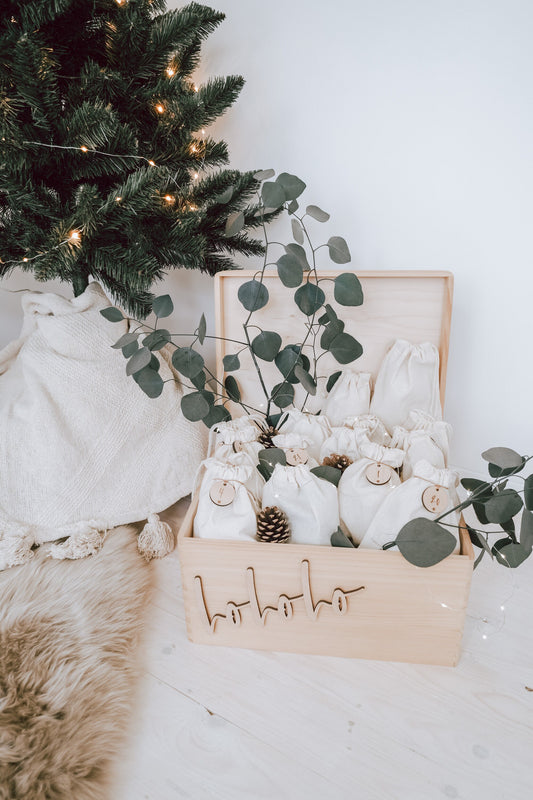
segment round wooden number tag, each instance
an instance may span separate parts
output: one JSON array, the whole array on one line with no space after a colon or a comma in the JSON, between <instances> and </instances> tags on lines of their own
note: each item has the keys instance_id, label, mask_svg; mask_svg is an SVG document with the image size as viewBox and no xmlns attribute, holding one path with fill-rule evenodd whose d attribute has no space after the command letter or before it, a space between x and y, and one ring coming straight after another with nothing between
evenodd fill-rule
<instances>
[{"instance_id":1,"label":"round wooden number tag","mask_svg":"<svg viewBox=\"0 0 533 800\"><path fill-rule=\"evenodd\" d=\"M365 474L368 481L374 485L384 485L390 481L394 470L388 465L379 462L368 464Z\"/></svg>"},{"instance_id":2,"label":"round wooden number tag","mask_svg":"<svg viewBox=\"0 0 533 800\"><path fill-rule=\"evenodd\" d=\"M286 460L287 464L292 466L303 465L307 463L309 457L307 451L301 448L289 448L286 452Z\"/></svg>"},{"instance_id":3,"label":"round wooden number tag","mask_svg":"<svg viewBox=\"0 0 533 800\"><path fill-rule=\"evenodd\" d=\"M235 441L233 444L233 451L236 453L243 451L244 447L244 445L242 441Z\"/></svg>"},{"instance_id":4,"label":"round wooden number tag","mask_svg":"<svg viewBox=\"0 0 533 800\"><path fill-rule=\"evenodd\" d=\"M228 506L233 502L236 492L234 485L226 481L221 480L217 480L213 482L209 491L209 497L214 504L218 506Z\"/></svg>"},{"instance_id":5,"label":"round wooden number tag","mask_svg":"<svg viewBox=\"0 0 533 800\"><path fill-rule=\"evenodd\" d=\"M425 509L433 513L441 512L445 510L449 503L449 494L447 489L442 486L434 485L426 488L422 495L422 501Z\"/></svg>"}]
</instances>

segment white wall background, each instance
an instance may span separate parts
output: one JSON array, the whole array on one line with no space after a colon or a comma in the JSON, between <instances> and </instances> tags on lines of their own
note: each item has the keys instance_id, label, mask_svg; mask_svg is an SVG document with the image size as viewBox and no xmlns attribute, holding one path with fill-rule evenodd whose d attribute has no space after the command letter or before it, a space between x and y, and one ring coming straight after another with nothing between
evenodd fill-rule
<instances>
[{"instance_id":1,"label":"white wall background","mask_svg":"<svg viewBox=\"0 0 533 800\"><path fill-rule=\"evenodd\" d=\"M526 0L312 0L213 0L213 5L228 17L206 44L198 81L216 74L242 73L247 81L238 103L211 131L229 142L233 166L245 169L269 168L296 173L308 183L305 201L316 203L332 213L327 235L343 234L350 244L354 269L428 268L453 270L456 276L446 413L455 430L452 463L478 472L483 466L478 454L488 446L507 445L526 453L533 452L532 397L533 209L533 50L531 46L533 4ZM212 302L212 279L179 270L169 277L165 285L178 307L173 329L189 329ZM0 291L0 345L16 335L20 325L20 295ZM28 276L18 273L2 284L5 290L36 285Z\"/></svg>"}]
</instances>

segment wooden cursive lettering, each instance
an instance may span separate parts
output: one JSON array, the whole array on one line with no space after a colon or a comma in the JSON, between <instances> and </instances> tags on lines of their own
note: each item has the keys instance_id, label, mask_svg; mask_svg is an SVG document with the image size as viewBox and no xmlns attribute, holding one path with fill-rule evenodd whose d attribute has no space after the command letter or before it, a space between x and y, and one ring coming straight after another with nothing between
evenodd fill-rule
<instances>
[{"instance_id":1,"label":"wooden cursive lettering","mask_svg":"<svg viewBox=\"0 0 533 800\"><path fill-rule=\"evenodd\" d=\"M201 576L194 576L194 587L195 595L203 623L214 633L218 622L224 620L234 628L240 627L243 622L242 611L245 607L250 607L252 620L257 624L265 625L268 615L272 614L286 622L292 620L294 615L294 603L302 599L306 615L315 622L322 607L330 607L335 614L344 615L348 610L348 597L366 588L361 586L348 590L337 587L332 591L331 600L320 599L315 604L312 593L310 567L309 561L305 559L300 564L300 578L303 592L293 596L283 593L279 595L275 605L266 605L262 608L257 590L254 567L247 567L245 574L245 582L249 599L241 603L236 603L231 600L227 601L225 608L225 613L215 613L211 615L208 608Z\"/></svg>"}]
</instances>

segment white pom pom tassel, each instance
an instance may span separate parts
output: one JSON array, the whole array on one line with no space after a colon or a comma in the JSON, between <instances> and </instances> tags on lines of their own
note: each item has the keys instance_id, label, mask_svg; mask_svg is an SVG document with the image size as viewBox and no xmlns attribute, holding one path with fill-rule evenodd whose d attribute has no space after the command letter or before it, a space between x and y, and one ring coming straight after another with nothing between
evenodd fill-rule
<instances>
[{"instance_id":1,"label":"white pom pom tassel","mask_svg":"<svg viewBox=\"0 0 533 800\"><path fill-rule=\"evenodd\" d=\"M174 550L175 544L175 539L172 529L168 523L161 521L157 514L149 514L147 522L138 537L138 550L148 562L154 558L162 558Z\"/></svg>"},{"instance_id":2,"label":"white pom pom tassel","mask_svg":"<svg viewBox=\"0 0 533 800\"><path fill-rule=\"evenodd\" d=\"M29 530L17 526L4 532L0 541L0 571L4 570L13 566L21 565L30 559L33 555L32 546L34 542Z\"/></svg>"},{"instance_id":3,"label":"white pom pom tassel","mask_svg":"<svg viewBox=\"0 0 533 800\"><path fill-rule=\"evenodd\" d=\"M70 536L65 542L58 544L52 544L50 548L50 555L55 559L77 559L86 557L90 555L95 555L101 548L105 538L104 534L94 529L88 531L83 533L76 533Z\"/></svg>"}]
</instances>

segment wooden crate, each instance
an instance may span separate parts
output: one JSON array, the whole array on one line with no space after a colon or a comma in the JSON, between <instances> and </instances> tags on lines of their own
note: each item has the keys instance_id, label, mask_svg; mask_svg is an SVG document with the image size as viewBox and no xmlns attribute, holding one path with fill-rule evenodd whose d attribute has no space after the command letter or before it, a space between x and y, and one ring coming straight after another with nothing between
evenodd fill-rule
<instances>
[{"instance_id":1,"label":"wooden crate","mask_svg":"<svg viewBox=\"0 0 533 800\"><path fill-rule=\"evenodd\" d=\"M178 540L188 635L192 641L205 644L455 666L458 661L473 565L473 551L466 528L460 528L461 552L430 568L417 568L406 561L398 552L235 541L218 541L193 538L193 522L198 500L196 496L182 525ZM448 272L358 272L366 298L362 307L341 309L347 330L361 342L365 351L354 367L375 374L388 348L397 337L416 343L431 341L439 348L441 397L444 402L444 397L454 277ZM298 340L302 316L275 275L264 279L270 295L269 305L254 314L254 322L281 335L285 343ZM238 271L216 275L217 335L240 340L245 312L237 298L238 287L255 273ZM261 408L258 383L253 364L242 359L238 378L244 401ZM218 341L217 362L221 366L223 356L239 348ZM333 284L321 284L330 300ZM334 277L340 272L320 273L318 277ZM336 365L333 360L324 369L332 373ZM274 366L270 366L273 380L278 381Z\"/></svg>"}]
</instances>

